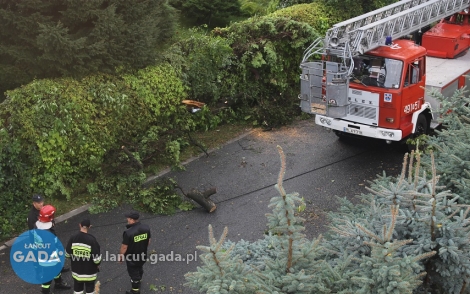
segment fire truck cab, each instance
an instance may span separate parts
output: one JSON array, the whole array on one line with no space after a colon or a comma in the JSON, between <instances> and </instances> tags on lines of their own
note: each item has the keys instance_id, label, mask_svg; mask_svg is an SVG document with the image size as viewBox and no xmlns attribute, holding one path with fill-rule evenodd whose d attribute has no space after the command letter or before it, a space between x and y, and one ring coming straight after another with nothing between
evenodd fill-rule
<instances>
[{"instance_id":1,"label":"fire truck cab","mask_svg":"<svg viewBox=\"0 0 470 294\"><path fill-rule=\"evenodd\" d=\"M452 15L462 15L461 10L470 6L470 0L455 2L450 0L436 1L410 1L405 0L336 25L328 31L325 39L318 39L306 50L301 66L301 94L299 95L301 110L315 115L316 124L332 130L339 136L349 134L386 140L388 142L404 140L412 136L426 133L439 125L438 114L440 104L431 94L430 90L438 91L445 96L452 96L455 90L470 84L470 79L464 75L470 74L470 55L461 50L456 59L443 59L428 56L426 47L402 38L439 19L446 17L452 20ZM311 58L318 59L311 62Z\"/></svg>"},{"instance_id":2,"label":"fire truck cab","mask_svg":"<svg viewBox=\"0 0 470 294\"><path fill-rule=\"evenodd\" d=\"M426 51L423 47L415 45L411 40L399 40L391 46L382 46L353 58L354 62L353 70L349 80L348 103L342 107L338 105L336 115L330 113L329 117L316 115L316 123L339 132L344 132L358 135L395 141L399 141L413 133L412 114L418 112L424 116L426 123L420 126L425 132L432 117L428 108L424 107L426 60Z\"/></svg>"}]
</instances>

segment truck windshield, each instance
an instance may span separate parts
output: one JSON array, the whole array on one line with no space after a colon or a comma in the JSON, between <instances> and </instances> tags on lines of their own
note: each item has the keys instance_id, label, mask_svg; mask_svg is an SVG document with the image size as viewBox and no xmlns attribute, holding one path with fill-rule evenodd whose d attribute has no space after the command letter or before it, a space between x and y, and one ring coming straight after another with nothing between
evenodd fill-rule
<instances>
[{"instance_id":1,"label":"truck windshield","mask_svg":"<svg viewBox=\"0 0 470 294\"><path fill-rule=\"evenodd\" d=\"M350 78L350 82L361 84L368 86L372 86L384 88L391 88L395 89L399 88L403 66L403 62L399 60L373 56L361 55L353 58L354 64L353 71Z\"/></svg>"}]
</instances>

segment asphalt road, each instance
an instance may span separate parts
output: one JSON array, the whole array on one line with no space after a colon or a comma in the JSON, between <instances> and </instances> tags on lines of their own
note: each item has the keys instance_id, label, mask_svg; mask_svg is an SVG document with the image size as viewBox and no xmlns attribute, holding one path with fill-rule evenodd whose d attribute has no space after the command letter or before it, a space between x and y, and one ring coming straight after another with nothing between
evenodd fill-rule
<instances>
[{"instance_id":1,"label":"asphalt road","mask_svg":"<svg viewBox=\"0 0 470 294\"><path fill-rule=\"evenodd\" d=\"M383 141L367 140L344 141L338 139L333 133L315 125L312 119L268 132L255 131L244 137L210 153L209 157L201 157L188 163L185 171L169 173L185 191L196 188L202 190L216 186L218 192L210 198L217 204L217 210L210 214L199 208L170 216L142 215L141 221L150 225L152 232L150 249L171 259L173 253L173 261L160 261L145 264L142 293L155 293L150 288L157 287L159 293L197 293L184 287L184 274L195 270L201 263L196 245L208 245L208 225L212 224L216 237L219 237L225 226L229 228L228 239L233 241L246 240L252 241L262 238L266 225L265 214L270 211L267 206L271 197L278 196L274 186L278 177L280 162L276 146L282 146L287 160L284 187L287 192L298 192L307 201L307 208L303 215L307 220L307 236L314 237L326 230L326 213L338 208L335 196L346 197L357 202L355 196L364 192L368 182L385 170L389 175L398 175L404 153L393 145L386 145ZM104 258L118 252L126 220L123 214L130 208L120 207L108 213L93 215L85 212L57 225L57 233L63 244L78 230L78 222L85 217L90 218L93 226L90 231L99 241ZM103 261L98 279L101 283L101 294L123 293L131 287L125 265L112 261ZM15 275L10 265L9 256L10 250L0 251L0 293L39 293L40 286L25 283ZM64 275L67 282L73 283L69 272ZM69 290L54 293L73 293ZM186 261L175 261L179 256Z\"/></svg>"}]
</instances>

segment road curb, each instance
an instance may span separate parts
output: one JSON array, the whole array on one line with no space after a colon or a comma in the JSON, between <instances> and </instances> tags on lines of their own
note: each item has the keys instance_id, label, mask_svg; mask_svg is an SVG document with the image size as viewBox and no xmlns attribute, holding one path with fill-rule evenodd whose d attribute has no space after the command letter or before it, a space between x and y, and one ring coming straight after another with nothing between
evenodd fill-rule
<instances>
[{"instance_id":1,"label":"road curb","mask_svg":"<svg viewBox=\"0 0 470 294\"><path fill-rule=\"evenodd\" d=\"M209 154L225 146L241 139L257 131L257 129L253 129L240 135L234 138L215 148L212 148L206 151ZM151 185L160 177L170 172L172 168L166 168L157 174L149 177L147 179L142 185L144 188L148 188ZM204 156L206 154L202 153L198 155L190 158L181 163L183 166L187 164Z\"/></svg>"},{"instance_id":2,"label":"road curb","mask_svg":"<svg viewBox=\"0 0 470 294\"><path fill-rule=\"evenodd\" d=\"M87 204L66 213L55 218L55 222L58 223L59 223L66 220L83 212L87 211L91 204ZM16 239L16 237L12 239L7 241L1 246L0 247L0 251L1 251L10 247L12 247L13 244Z\"/></svg>"}]
</instances>

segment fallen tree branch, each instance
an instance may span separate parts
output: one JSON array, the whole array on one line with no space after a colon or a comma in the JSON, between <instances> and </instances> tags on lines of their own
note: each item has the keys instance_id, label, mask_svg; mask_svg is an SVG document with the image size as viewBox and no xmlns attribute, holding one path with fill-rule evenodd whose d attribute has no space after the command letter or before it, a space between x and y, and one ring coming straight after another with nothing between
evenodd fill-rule
<instances>
[{"instance_id":1,"label":"fallen tree branch","mask_svg":"<svg viewBox=\"0 0 470 294\"><path fill-rule=\"evenodd\" d=\"M196 202L208 212L210 213L216 210L216 206L214 202L210 200L210 196L216 193L216 188L211 188L202 192L199 191L194 189L187 193L184 192L182 188L178 185L179 190L180 189L184 196Z\"/></svg>"}]
</instances>

